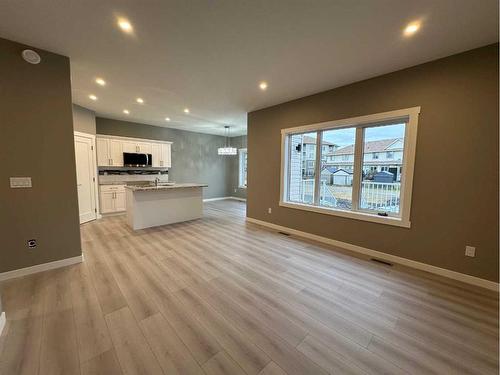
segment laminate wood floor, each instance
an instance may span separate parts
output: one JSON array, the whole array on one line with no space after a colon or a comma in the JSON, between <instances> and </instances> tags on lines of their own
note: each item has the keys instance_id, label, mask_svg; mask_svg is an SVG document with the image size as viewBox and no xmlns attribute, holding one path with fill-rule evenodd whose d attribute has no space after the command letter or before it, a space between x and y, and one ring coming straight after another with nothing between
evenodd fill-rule
<instances>
[{"instance_id":1,"label":"laminate wood floor","mask_svg":"<svg viewBox=\"0 0 500 375\"><path fill-rule=\"evenodd\" d=\"M107 374L227 374L231 375L336 374L498 374L498 298L495 293L403 267L382 265L324 245L277 233L244 221L245 205L237 200L206 203L204 219L133 232L126 225L124 216L110 217L83 225L81 231L85 263L4 282L0 286L8 321L0 342L0 374Z\"/></svg>"}]
</instances>

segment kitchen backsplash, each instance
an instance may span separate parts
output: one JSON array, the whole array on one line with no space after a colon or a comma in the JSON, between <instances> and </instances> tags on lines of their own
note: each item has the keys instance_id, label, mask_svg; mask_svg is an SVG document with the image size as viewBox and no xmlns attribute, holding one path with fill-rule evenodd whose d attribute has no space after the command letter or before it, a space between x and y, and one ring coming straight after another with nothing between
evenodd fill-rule
<instances>
[{"instance_id":1,"label":"kitchen backsplash","mask_svg":"<svg viewBox=\"0 0 500 375\"><path fill-rule=\"evenodd\" d=\"M165 171L158 171L154 173L142 174L135 174L123 173L117 174L115 171L105 174L105 171L99 171L98 184L110 184L122 182L125 183L129 182L148 181L154 181L158 176L162 182L168 182L168 173Z\"/></svg>"}]
</instances>

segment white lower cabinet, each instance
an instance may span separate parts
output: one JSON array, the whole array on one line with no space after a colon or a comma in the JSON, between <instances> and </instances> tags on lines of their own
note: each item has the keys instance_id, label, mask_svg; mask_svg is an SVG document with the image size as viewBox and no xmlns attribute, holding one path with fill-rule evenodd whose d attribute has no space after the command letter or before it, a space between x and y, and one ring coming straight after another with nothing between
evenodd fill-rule
<instances>
[{"instance_id":1,"label":"white lower cabinet","mask_svg":"<svg viewBox=\"0 0 500 375\"><path fill-rule=\"evenodd\" d=\"M126 210L125 197L125 185L100 185L100 208L101 214L111 213L116 212L121 212Z\"/></svg>"}]
</instances>

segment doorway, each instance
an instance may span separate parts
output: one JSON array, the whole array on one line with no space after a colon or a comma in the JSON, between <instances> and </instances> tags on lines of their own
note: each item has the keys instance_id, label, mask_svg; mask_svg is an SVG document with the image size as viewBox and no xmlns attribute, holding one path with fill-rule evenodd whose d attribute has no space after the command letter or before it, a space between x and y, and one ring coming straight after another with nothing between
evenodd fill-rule
<instances>
[{"instance_id":1,"label":"doorway","mask_svg":"<svg viewBox=\"0 0 500 375\"><path fill-rule=\"evenodd\" d=\"M77 182L78 200L80 224L97 219L97 203L96 194L97 190L96 181L96 169L97 171L95 156L95 135L76 132L74 134L75 152L76 166Z\"/></svg>"}]
</instances>

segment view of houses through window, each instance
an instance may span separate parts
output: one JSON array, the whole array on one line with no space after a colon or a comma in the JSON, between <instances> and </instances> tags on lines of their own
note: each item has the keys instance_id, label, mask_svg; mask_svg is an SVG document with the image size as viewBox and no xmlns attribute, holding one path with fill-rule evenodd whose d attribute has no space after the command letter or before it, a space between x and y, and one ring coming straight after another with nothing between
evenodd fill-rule
<instances>
[{"instance_id":1,"label":"view of houses through window","mask_svg":"<svg viewBox=\"0 0 500 375\"><path fill-rule=\"evenodd\" d=\"M398 213L400 208L401 178L403 159L405 124L397 124L375 127L365 128L363 137L364 141L363 154L362 177L360 196L360 209Z\"/></svg>"},{"instance_id":2,"label":"view of houses through window","mask_svg":"<svg viewBox=\"0 0 500 375\"><path fill-rule=\"evenodd\" d=\"M355 159L356 127L341 128L297 134L290 134L288 140L288 185L287 189L288 201L347 210L374 211L384 213L398 214L400 210L401 180L403 161L405 123L396 124L367 126L362 128L363 136L363 144L358 204L353 208L353 188L355 169ZM316 180L316 153L318 137L321 137L320 164L320 178ZM316 189L316 182L321 186ZM320 196L315 200L315 194Z\"/></svg>"}]
</instances>

